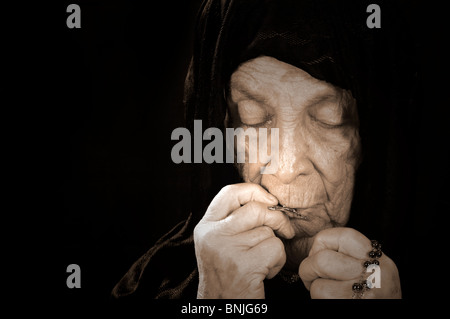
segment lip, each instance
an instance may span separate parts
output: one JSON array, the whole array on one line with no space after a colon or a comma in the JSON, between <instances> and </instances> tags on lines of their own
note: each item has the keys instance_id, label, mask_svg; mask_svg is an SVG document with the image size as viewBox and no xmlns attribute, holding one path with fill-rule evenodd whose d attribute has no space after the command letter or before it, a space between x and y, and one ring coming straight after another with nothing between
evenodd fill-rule
<instances>
[{"instance_id":1,"label":"lip","mask_svg":"<svg viewBox=\"0 0 450 319\"><path fill-rule=\"evenodd\" d=\"M301 210L300 210L296 208L296 213L290 211L284 210L282 212L291 219L295 219L308 220L308 218L303 214L302 214Z\"/></svg>"},{"instance_id":2,"label":"lip","mask_svg":"<svg viewBox=\"0 0 450 319\"><path fill-rule=\"evenodd\" d=\"M295 219L308 220L308 219L305 213L305 212L309 209L313 207L301 208L293 208L282 205L277 205L273 206L269 206L268 209L271 210L276 211L280 211L290 218L291 219Z\"/></svg>"}]
</instances>

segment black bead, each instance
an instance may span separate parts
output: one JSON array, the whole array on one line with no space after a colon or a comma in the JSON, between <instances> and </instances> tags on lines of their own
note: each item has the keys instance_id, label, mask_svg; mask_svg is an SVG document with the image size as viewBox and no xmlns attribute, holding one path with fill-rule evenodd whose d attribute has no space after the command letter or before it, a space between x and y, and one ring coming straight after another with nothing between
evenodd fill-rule
<instances>
[{"instance_id":1,"label":"black bead","mask_svg":"<svg viewBox=\"0 0 450 319\"><path fill-rule=\"evenodd\" d=\"M365 261L364 263L364 267L366 267L367 268L371 263L372 265L372 261Z\"/></svg>"},{"instance_id":2,"label":"black bead","mask_svg":"<svg viewBox=\"0 0 450 319\"><path fill-rule=\"evenodd\" d=\"M373 260L372 263L376 265L379 265L379 261L377 260Z\"/></svg>"},{"instance_id":3,"label":"black bead","mask_svg":"<svg viewBox=\"0 0 450 319\"><path fill-rule=\"evenodd\" d=\"M370 251L368 255L369 255L370 258L375 258L376 256L376 251Z\"/></svg>"},{"instance_id":4,"label":"black bead","mask_svg":"<svg viewBox=\"0 0 450 319\"><path fill-rule=\"evenodd\" d=\"M374 249L377 250L381 250L382 246L379 242L375 240L371 240L371 244Z\"/></svg>"},{"instance_id":5,"label":"black bead","mask_svg":"<svg viewBox=\"0 0 450 319\"><path fill-rule=\"evenodd\" d=\"M364 287L367 289L371 289L372 285L371 287L370 283L368 283L367 279L364 284Z\"/></svg>"},{"instance_id":6,"label":"black bead","mask_svg":"<svg viewBox=\"0 0 450 319\"><path fill-rule=\"evenodd\" d=\"M354 283L352 287L352 290L355 291L361 291L363 287L362 286L360 283Z\"/></svg>"},{"instance_id":7,"label":"black bead","mask_svg":"<svg viewBox=\"0 0 450 319\"><path fill-rule=\"evenodd\" d=\"M377 250L375 254L376 258L378 258L382 256L382 253L379 249L378 252Z\"/></svg>"}]
</instances>

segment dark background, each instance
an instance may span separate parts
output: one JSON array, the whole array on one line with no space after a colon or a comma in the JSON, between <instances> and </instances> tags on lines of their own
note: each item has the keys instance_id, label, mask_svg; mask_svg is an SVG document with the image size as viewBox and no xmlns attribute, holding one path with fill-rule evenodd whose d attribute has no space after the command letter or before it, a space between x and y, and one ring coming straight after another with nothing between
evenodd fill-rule
<instances>
[{"instance_id":1,"label":"dark background","mask_svg":"<svg viewBox=\"0 0 450 319\"><path fill-rule=\"evenodd\" d=\"M189 171L187 165L173 165L169 153L174 144L169 137L174 128L183 126L183 84L191 53L195 18L200 0L130 2L106 1L77 1L82 11L82 29L67 29L66 24L68 1L61 1L49 8L49 30L37 50L44 50L46 58L40 67L43 73L41 94L46 98L39 126L45 134L45 146L40 146L40 156L45 165L46 181L38 186L46 195L41 197L49 212L50 260L42 263L49 271L52 293L58 300L79 305L108 302L111 289L137 258L141 255L163 234L186 216L189 199ZM444 236L437 225L446 226L441 220L449 211L449 201L442 183L447 177L449 159L445 134L447 127L444 111L449 107L448 87L448 60L444 49L447 36L444 27L444 14L442 8L427 1L399 1L405 10L405 30L413 33L420 72L423 102L416 114L417 141L415 151L416 174L413 178L415 193L410 195L415 207L407 221L410 237L411 266L401 273L403 284L409 289L411 298L429 296L430 282L442 280L433 276L442 254L440 249ZM74 262L82 269L81 289L67 289L66 284L66 267Z\"/></svg>"},{"instance_id":2,"label":"dark background","mask_svg":"<svg viewBox=\"0 0 450 319\"><path fill-rule=\"evenodd\" d=\"M109 300L111 290L135 260L147 250L160 237L188 215L189 179L187 165L175 165L169 156L172 147L171 132L178 127L184 127L183 86L190 59L195 18L200 1L156 1L134 2L106 1L80 1L82 25L81 29L67 29L66 24L66 6L72 2L64 1L58 5L57 33L50 53L54 64L51 74L54 91L50 96L52 103L51 166L57 180L53 200L56 218L56 237L53 242L57 261L57 297L72 303L95 301L100 304ZM82 289L68 289L65 282L67 265L77 263L82 269Z\"/></svg>"}]
</instances>

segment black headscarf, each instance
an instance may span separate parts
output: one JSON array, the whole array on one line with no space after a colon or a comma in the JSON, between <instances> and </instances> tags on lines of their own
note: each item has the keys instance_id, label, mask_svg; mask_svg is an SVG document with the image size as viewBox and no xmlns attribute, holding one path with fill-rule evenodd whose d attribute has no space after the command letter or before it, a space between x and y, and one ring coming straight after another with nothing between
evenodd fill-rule
<instances>
[{"instance_id":1,"label":"black headscarf","mask_svg":"<svg viewBox=\"0 0 450 319\"><path fill-rule=\"evenodd\" d=\"M363 158L356 177L354 200L348 226L355 228L370 238L375 238L386 244L385 249L400 268L404 253L399 249L405 245L404 226L407 212L412 163L409 157L411 150L409 114L414 110L417 70L411 62L413 55L406 28L402 29L400 12L393 1L378 1L382 11L381 29L369 29L366 23L368 1L281 0L208 0L203 2L197 20L194 49L185 89L186 119L187 126L192 133L194 119L202 120L203 128L216 127L223 129L227 108L225 94L231 74L243 62L262 55L270 56L300 68L316 78L351 91L357 102ZM144 295L159 298L195 297L198 279L192 236L193 228L201 218L211 200L223 186L241 181L232 164L194 164L192 168L192 206L188 220L175 228L137 261L113 291L113 296L125 296L137 291ZM174 261L180 260L180 255L185 268ZM150 267L152 272L143 272ZM140 282L143 288L137 290Z\"/></svg>"}]
</instances>

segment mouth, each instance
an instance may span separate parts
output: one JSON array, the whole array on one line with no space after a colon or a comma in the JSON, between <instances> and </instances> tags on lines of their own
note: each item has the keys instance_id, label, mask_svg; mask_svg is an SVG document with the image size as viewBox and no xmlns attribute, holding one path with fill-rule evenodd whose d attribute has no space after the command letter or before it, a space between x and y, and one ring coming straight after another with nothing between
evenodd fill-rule
<instances>
[{"instance_id":1,"label":"mouth","mask_svg":"<svg viewBox=\"0 0 450 319\"><path fill-rule=\"evenodd\" d=\"M284 215L288 217L294 229L296 235L295 238L312 237L321 230L330 227L332 227L333 223L329 217L327 210L324 204L314 204L316 205L305 207L297 207L295 208L281 205L269 206L268 207L269 210L282 212Z\"/></svg>"},{"instance_id":2,"label":"mouth","mask_svg":"<svg viewBox=\"0 0 450 319\"><path fill-rule=\"evenodd\" d=\"M294 219L309 220L307 216L307 211L311 209L313 207L303 208L295 208L289 207L282 205L276 205L274 206L269 206L268 209L270 210L283 212L285 215L292 219Z\"/></svg>"}]
</instances>

